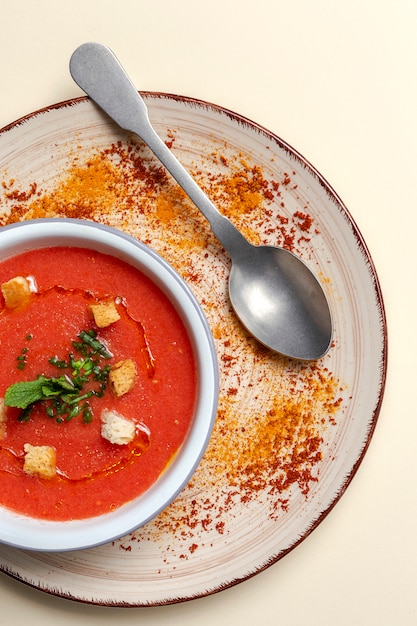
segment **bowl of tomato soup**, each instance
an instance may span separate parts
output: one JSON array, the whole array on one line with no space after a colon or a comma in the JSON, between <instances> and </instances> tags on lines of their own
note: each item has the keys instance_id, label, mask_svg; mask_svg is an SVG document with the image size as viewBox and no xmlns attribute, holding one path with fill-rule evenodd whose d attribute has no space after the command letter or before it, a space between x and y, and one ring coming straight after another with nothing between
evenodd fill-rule
<instances>
[{"instance_id":1,"label":"bowl of tomato soup","mask_svg":"<svg viewBox=\"0 0 417 626\"><path fill-rule=\"evenodd\" d=\"M83 549L115 540L142 526L166 508L188 482L199 463L210 438L218 403L218 374L215 347L205 315L185 282L165 260L139 241L115 229L84 220L56 218L28 221L3 227L0 232L0 542L30 550L59 551Z\"/></svg>"}]
</instances>

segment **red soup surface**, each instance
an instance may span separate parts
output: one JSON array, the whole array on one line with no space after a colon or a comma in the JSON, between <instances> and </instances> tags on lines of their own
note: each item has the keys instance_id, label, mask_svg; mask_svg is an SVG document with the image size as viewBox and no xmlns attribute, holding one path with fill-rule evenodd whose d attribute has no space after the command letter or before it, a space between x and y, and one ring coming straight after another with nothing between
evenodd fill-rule
<instances>
[{"instance_id":1,"label":"red soup surface","mask_svg":"<svg viewBox=\"0 0 417 626\"><path fill-rule=\"evenodd\" d=\"M173 306L159 288L140 272L122 261L108 255L77 247L53 247L26 252L0 263L0 281L2 285L17 276L27 278L32 292L27 302L16 308L7 308L5 299L0 292L0 400L2 405L8 388L24 381L35 381L41 375L49 382L58 378L73 387L75 374L85 375L83 387L77 395L65 398L65 388L60 396L35 400L26 411L7 401L3 409L3 423L0 429L0 504L28 516L52 520L82 519L111 511L141 494L154 483L170 462L184 440L192 419L196 396L196 374L192 348L185 327ZM136 372L133 388L118 396L106 376L101 384L84 370L74 370L74 362L94 360L99 372L107 372L123 361L133 362ZM25 471L26 444L52 447L56 458L56 472L49 478ZM107 409L136 424L133 440L123 444L111 442L102 436L102 412ZM104 327L97 327L90 305L104 302L114 303L119 319ZM86 346L78 337L85 331L108 350L104 358L97 351L85 353ZM62 410L63 397L68 403Z\"/></svg>"}]
</instances>

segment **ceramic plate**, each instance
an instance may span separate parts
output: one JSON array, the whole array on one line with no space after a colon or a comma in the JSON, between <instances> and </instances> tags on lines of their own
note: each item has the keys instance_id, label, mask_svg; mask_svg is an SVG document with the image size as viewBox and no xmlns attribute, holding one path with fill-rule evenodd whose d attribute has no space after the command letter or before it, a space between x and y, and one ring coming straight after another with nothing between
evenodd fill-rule
<instances>
[{"instance_id":1,"label":"ceramic plate","mask_svg":"<svg viewBox=\"0 0 417 626\"><path fill-rule=\"evenodd\" d=\"M23 219L61 215L95 220L124 230L159 252L185 278L204 309L214 337L220 365L220 403L214 431L208 449L190 483L164 512L141 529L113 543L80 552L27 552L0 545L1 570L9 575L43 591L77 601L114 606L152 606L178 602L211 594L244 580L281 559L313 531L340 498L353 477L368 447L379 413L386 376L386 323L378 280L367 247L346 208L331 187L305 159L277 136L240 116L211 104L165 94L145 93L153 125L220 208L252 242L284 245L300 255L322 281L331 305L334 322L333 346L324 358L311 364L293 361L268 352L249 337L232 313L226 292L230 260L209 229L207 223L138 139L121 131L85 97L62 103L25 117L0 132L0 225Z\"/></svg>"}]
</instances>

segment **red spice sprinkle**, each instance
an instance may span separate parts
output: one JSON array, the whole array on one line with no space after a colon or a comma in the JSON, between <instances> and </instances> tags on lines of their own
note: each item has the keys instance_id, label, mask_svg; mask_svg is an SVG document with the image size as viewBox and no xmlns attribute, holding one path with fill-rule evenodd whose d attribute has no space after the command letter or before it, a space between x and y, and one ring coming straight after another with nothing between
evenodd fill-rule
<instances>
[{"instance_id":1,"label":"red spice sprinkle","mask_svg":"<svg viewBox=\"0 0 417 626\"><path fill-rule=\"evenodd\" d=\"M30 186L28 191L21 191L17 189L14 189L10 191L5 192L5 197L9 199L18 201L19 202L26 202L35 195L37 189L37 185L34 181ZM2 186L7 190L7 185L3 181Z\"/></svg>"},{"instance_id":2,"label":"red spice sprinkle","mask_svg":"<svg viewBox=\"0 0 417 626\"><path fill-rule=\"evenodd\" d=\"M299 219L298 220L298 226L300 230L309 232L311 229L313 223L313 219L312 218L309 214L301 212L302 211L297 211L294 213L294 217Z\"/></svg>"},{"instance_id":3,"label":"red spice sprinkle","mask_svg":"<svg viewBox=\"0 0 417 626\"><path fill-rule=\"evenodd\" d=\"M144 528L131 536L130 541L167 535L167 552L180 550L169 547L182 540L181 559L188 558L199 548L201 533L225 534L235 512L261 498L266 499L270 519L277 519L290 508L290 490L296 489L307 498L311 487L317 480L323 452L325 430L335 424L336 416L343 403L340 384L322 364L297 364L274 355L251 339L232 314L225 293L230 262L199 212L141 143L120 141L92 155L83 164L76 155L64 178L51 191L42 191L40 181L32 183L28 191L18 191L13 180L2 183L3 195L0 199L0 225L32 218L60 216L86 218L118 227L148 244L163 256L192 284L208 318L217 347L221 385L218 413L210 443L199 467L180 497ZM223 213L229 217L251 241L282 245L293 251L319 232L307 210L297 210L291 215L285 207L290 193L294 195L289 174L266 176L262 168L241 155L218 149L191 169L194 176ZM169 132L167 146L175 140L174 133Z\"/></svg>"}]
</instances>

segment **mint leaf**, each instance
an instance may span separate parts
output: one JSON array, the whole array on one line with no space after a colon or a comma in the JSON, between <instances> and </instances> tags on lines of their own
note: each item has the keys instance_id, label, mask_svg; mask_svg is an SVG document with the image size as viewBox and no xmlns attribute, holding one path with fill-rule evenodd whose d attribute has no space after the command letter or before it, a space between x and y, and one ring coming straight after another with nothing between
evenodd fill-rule
<instances>
[{"instance_id":1,"label":"mint leaf","mask_svg":"<svg viewBox=\"0 0 417 626\"><path fill-rule=\"evenodd\" d=\"M43 376L39 376L37 379L30 381L24 381L13 384L6 391L4 401L5 405L22 409L25 409L35 402L42 400L45 397L44 392L44 388L48 383L48 379Z\"/></svg>"}]
</instances>

